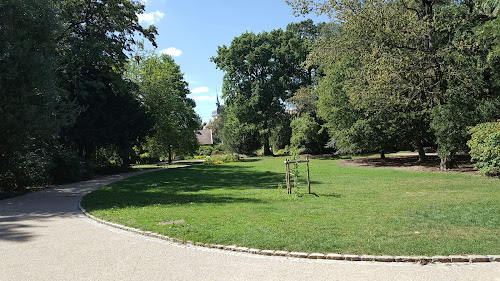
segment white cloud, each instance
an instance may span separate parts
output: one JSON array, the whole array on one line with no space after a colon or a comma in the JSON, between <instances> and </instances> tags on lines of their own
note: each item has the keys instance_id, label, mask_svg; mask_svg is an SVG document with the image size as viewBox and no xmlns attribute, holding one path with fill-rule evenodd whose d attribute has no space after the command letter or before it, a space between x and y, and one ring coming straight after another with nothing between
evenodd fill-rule
<instances>
[{"instance_id":1,"label":"white cloud","mask_svg":"<svg viewBox=\"0 0 500 281\"><path fill-rule=\"evenodd\" d=\"M193 88L195 89L191 90L191 93L201 93L208 92L209 90L209 88L207 87L196 87L198 88Z\"/></svg>"},{"instance_id":2,"label":"white cloud","mask_svg":"<svg viewBox=\"0 0 500 281\"><path fill-rule=\"evenodd\" d=\"M163 18L165 14L159 11L157 11L153 12L140 14L137 14L139 22L140 23L144 22L150 25L153 24L157 23L159 20Z\"/></svg>"},{"instance_id":3,"label":"white cloud","mask_svg":"<svg viewBox=\"0 0 500 281\"><path fill-rule=\"evenodd\" d=\"M197 97L192 97L192 99L198 102L205 101L212 101L216 99L215 97L207 96L195 96Z\"/></svg>"},{"instance_id":4,"label":"white cloud","mask_svg":"<svg viewBox=\"0 0 500 281\"><path fill-rule=\"evenodd\" d=\"M169 48L163 50L159 53L166 54L176 57L180 56L183 52L182 51L178 49L173 47L169 47Z\"/></svg>"}]
</instances>

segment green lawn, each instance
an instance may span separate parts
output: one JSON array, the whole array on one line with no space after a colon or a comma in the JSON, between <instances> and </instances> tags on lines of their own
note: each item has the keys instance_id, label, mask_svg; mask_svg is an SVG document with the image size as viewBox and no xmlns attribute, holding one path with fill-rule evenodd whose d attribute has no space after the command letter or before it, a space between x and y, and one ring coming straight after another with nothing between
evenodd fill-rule
<instances>
[{"instance_id":1,"label":"green lawn","mask_svg":"<svg viewBox=\"0 0 500 281\"><path fill-rule=\"evenodd\" d=\"M500 254L500 180L478 176L446 173L408 172L382 168L360 168L337 165L334 160L314 159L310 162L312 190L318 196L306 195L302 196L286 195L284 190L278 191L278 183L284 183L284 157L252 158L240 162L209 166L198 165L185 168L163 170L127 179L93 192L84 198L82 206L95 216L129 226L191 241L228 244L266 249L276 249L294 251L351 253L356 254L423 255L480 254ZM185 223L159 226L160 222L183 219Z\"/></svg>"}]
</instances>

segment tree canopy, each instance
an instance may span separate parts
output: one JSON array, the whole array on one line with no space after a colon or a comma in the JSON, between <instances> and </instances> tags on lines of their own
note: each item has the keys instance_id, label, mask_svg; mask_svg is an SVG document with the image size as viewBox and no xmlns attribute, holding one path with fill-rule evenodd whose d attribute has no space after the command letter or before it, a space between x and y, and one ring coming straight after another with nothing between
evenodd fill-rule
<instances>
[{"instance_id":1,"label":"tree canopy","mask_svg":"<svg viewBox=\"0 0 500 281\"><path fill-rule=\"evenodd\" d=\"M172 57L166 54L160 55L153 53L148 53L140 50L135 56L140 59L129 61L127 77L138 84L138 89L137 96L153 119L152 132L148 135L146 147L153 156L160 157L168 156L170 162L174 153L179 154L193 154L198 148L198 142L194 131L200 128L201 121L199 117L194 111L195 101L187 97L190 92L178 65L174 61Z\"/></svg>"},{"instance_id":2,"label":"tree canopy","mask_svg":"<svg viewBox=\"0 0 500 281\"><path fill-rule=\"evenodd\" d=\"M490 1L446 1L404 0L363 2L358 0L316 1L288 0L298 13L314 12L327 14L341 25L338 33L320 40L309 57L312 63L319 63L327 76L319 85L319 111L337 145L342 149L360 147L367 150L378 142L377 149L384 150L391 148L394 143L400 144L411 141L420 152L421 160L425 160L423 146L436 141L443 168L452 168L454 153L466 150L465 144L468 136L467 126L499 116L490 110L498 101L498 87L492 78L498 71L498 67L490 62L495 60L495 46L499 42L490 25L498 20Z\"/></svg>"},{"instance_id":3,"label":"tree canopy","mask_svg":"<svg viewBox=\"0 0 500 281\"><path fill-rule=\"evenodd\" d=\"M0 48L0 128L2 132L0 139L0 188L21 188L28 185L42 184L55 180L53 171L74 171L74 175L87 174L87 166L79 157L92 161L95 154L108 148L121 155L125 165L132 146L146 136L151 126L151 119L136 94L137 84L125 80L123 76L129 53L140 35L155 44L156 27L152 26L145 28L139 24L137 15L144 12L144 6L137 1L119 0L75 0L69 1L35 0L11 1L0 1L0 37L2 41ZM58 176L69 180L70 176ZM74 181L82 178L73 176Z\"/></svg>"},{"instance_id":4,"label":"tree canopy","mask_svg":"<svg viewBox=\"0 0 500 281\"><path fill-rule=\"evenodd\" d=\"M136 34L141 35L155 44L156 27L152 26L146 29L141 26L138 22L137 14L144 12L144 5L126 0L96 1L98 0L59 1L58 7L61 20L63 24L63 32L59 34L58 49L62 61L59 71L63 82L61 85L77 103L81 111L74 125L65 129L63 133L63 140L66 145L77 150L82 156L89 158L99 148L112 146L121 151L127 150L145 136L149 130L148 119L138 100L133 93L134 85L123 79L124 69L128 59L127 52L131 52L133 47L136 43Z\"/></svg>"},{"instance_id":5,"label":"tree canopy","mask_svg":"<svg viewBox=\"0 0 500 281\"><path fill-rule=\"evenodd\" d=\"M225 73L224 78L223 95L226 107L226 121L225 130L230 137L225 139L225 143L231 146L231 138L251 140L244 145L254 144L245 150L254 150L263 144L265 156L271 154L269 140L272 134L272 129L278 126L284 120L285 108L285 100L301 87L312 83L313 67L304 68L303 65L312 45L310 37L315 35L315 25L310 21L289 25L286 31L279 29L257 34L248 32L234 38L229 47L223 46L218 48L217 55L211 59ZM237 147L232 147L237 151L243 151Z\"/></svg>"},{"instance_id":6,"label":"tree canopy","mask_svg":"<svg viewBox=\"0 0 500 281\"><path fill-rule=\"evenodd\" d=\"M30 185L44 179L49 161L49 151L56 145L55 141L61 128L72 123L75 111L64 90L58 88L59 80L55 72L60 60L56 51L56 35L62 31L55 8L50 0L28 0L24 1L6 0L0 2L0 37L2 42L0 48L0 187L9 188L26 185Z\"/></svg>"}]
</instances>

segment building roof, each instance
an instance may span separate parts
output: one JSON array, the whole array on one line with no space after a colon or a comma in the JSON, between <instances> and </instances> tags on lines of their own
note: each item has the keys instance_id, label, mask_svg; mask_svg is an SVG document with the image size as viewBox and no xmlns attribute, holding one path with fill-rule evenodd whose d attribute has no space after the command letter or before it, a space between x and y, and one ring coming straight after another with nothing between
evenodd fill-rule
<instances>
[{"instance_id":1,"label":"building roof","mask_svg":"<svg viewBox=\"0 0 500 281\"><path fill-rule=\"evenodd\" d=\"M213 143L212 130L206 129L202 130L199 130L195 132L199 143L202 145L213 145Z\"/></svg>"}]
</instances>

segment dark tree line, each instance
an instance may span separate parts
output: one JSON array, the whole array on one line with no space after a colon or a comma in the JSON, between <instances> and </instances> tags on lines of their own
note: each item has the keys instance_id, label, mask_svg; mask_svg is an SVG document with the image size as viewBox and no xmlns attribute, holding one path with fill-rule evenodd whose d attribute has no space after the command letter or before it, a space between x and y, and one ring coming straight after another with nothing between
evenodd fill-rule
<instances>
[{"instance_id":1,"label":"dark tree line","mask_svg":"<svg viewBox=\"0 0 500 281\"><path fill-rule=\"evenodd\" d=\"M0 189L20 188L31 185L82 179L89 176L92 166L109 164L112 157L114 164L125 165L134 161L134 147L140 146L151 132L155 119L140 99L141 85L125 77L130 55L137 44L135 40L140 36L155 45L156 28L152 26L145 28L139 24L137 15L144 12L144 6L139 1L119 0L74 0L70 1L36 0L2 0L0 6L0 106Z\"/></svg>"}]
</instances>

